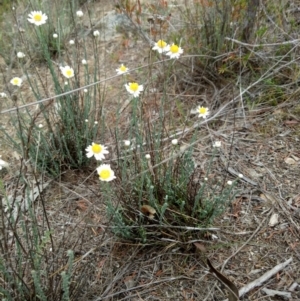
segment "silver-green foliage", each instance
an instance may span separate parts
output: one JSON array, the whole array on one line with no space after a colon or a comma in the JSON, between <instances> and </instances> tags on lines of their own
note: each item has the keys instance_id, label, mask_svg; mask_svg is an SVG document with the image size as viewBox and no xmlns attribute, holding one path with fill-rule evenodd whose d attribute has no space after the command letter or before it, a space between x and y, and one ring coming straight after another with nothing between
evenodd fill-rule
<instances>
[{"instance_id":1,"label":"silver-green foliage","mask_svg":"<svg viewBox=\"0 0 300 301\"><path fill-rule=\"evenodd\" d=\"M23 19L26 33L18 32L11 37L26 54L25 59L17 59L14 53L11 57L23 73L23 83L27 82L31 90L31 102L47 98L47 101L40 102L36 105L16 110L16 114L11 114L11 123L15 128L16 135L12 135L2 125L0 129L6 138L7 143L12 147L27 161L37 169L56 176L65 168L79 168L88 164L88 160L85 155L85 148L96 138L100 125L94 123L99 121L101 113L101 104L103 97L103 93L99 87L90 88L87 92L80 88L76 93L72 91L89 84L99 77L98 56L95 56L95 67L91 73L88 66L81 67L81 59L76 52L64 49L70 34L76 35L78 27L74 22L74 16L77 6L76 1L54 1L51 5L48 0L43 4L32 1L29 9L36 10L41 9L48 17L47 23L41 26L36 26ZM21 89L15 88L11 95L15 107L26 105L28 95L23 93ZM60 68L66 66L68 61L75 74L73 78L67 79L63 77ZM38 67L40 63L44 63L47 70L47 75L42 74ZM52 37L53 32L57 32L59 36L57 40ZM84 37L77 37L78 40L82 38L84 48L85 42ZM7 78L7 85L10 85L9 78ZM11 49L13 54L17 49ZM79 77L80 72L84 75ZM45 80L46 76L51 78Z\"/></svg>"}]
</instances>

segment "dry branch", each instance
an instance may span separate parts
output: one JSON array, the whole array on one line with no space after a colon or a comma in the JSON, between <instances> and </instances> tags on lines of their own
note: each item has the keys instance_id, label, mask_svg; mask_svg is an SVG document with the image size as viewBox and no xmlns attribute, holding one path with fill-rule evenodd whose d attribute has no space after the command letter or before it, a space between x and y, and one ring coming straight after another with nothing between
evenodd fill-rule
<instances>
[{"instance_id":1,"label":"dry branch","mask_svg":"<svg viewBox=\"0 0 300 301\"><path fill-rule=\"evenodd\" d=\"M239 290L239 297L241 297L250 291L254 288L260 286L265 282L275 275L281 270L283 269L292 262L292 257L286 261L280 264L279 264L272 269L267 272L257 279L251 282ZM227 299L223 301L227 301L229 299Z\"/></svg>"},{"instance_id":2,"label":"dry branch","mask_svg":"<svg viewBox=\"0 0 300 301\"><path fill-rule=\"evenodd\" d=\"M242 296L254 288L261 285L266 281L272 277L276 274L281 270L283 269L292 262L292 257L286 261L280 264L279 264L272 269L267 272L257 279L252 282L251 282L239 290L239 294L240 298Z\"/></svg>"}]
</instances>

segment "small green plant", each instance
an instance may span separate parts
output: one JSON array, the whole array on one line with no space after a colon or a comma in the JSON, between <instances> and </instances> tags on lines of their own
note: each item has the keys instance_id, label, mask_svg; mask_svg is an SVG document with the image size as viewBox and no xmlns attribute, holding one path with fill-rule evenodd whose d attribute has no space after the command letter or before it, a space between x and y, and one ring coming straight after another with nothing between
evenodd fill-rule
<instances>
[{"instance_id":1,"label":"small green plant","mask_svg":"<svg viewBox=\"0 0 300 301\"><path fill-rule=\"evenodd\" d=\"M50 299L55 300L57 296L57 284L63 291L63 296L61 300L69 300L74 293L74 286L70 283L73 278L72 269L74 256L72 251L68 251L68 260L65 267L62 268L61 278L52 278L55 271L65 260L53 254L52 250L58 250L53 239L53 235L45 209L42 222L37 220L37 214L32 197L33 193L29 187L25 187L23 196L10 196L6 194L3 184L1 179L0 184L0 219L1 223L0 232L0 247L1 251L0 260L0 272L1 278L0 291L0 295L3 300L41 300L46 301ZM40 203L44 206L43 198ZM20 182L23 182L20 177Z\"/></svg>"},{"instance_id":2,"label":"small green plant","mask_svg":"<svg viewBox=\"0 0 300 301\"><path fill-rule=\"evenodd\" d=\"M75 69L63 63L55 64L52 59L53 55L53 46L49 47L49 40L56 48L57 56L61 57L64 47L64 37L60 33L50 37L47 26L50 16L42 12L35 11L28 15L31 28L30 34L34 35L42 55L46 62L49 72L46 76L50 76L52 82L50 94L58 95L63 94L59 97L49 98L49 87L40 74L33 80L26 67L25 61L30 59L30 53L18 52L18 66L25 76L15 77L6 85L13 85L17 87L13 94L15 108L25 106L25 111L18 109L17 114L11 123L15 125L17 135L13 136L6 132L5 128L1 128L9 144L16 150L37 169L41 171L45 171L54 176L59 175L61 171L67 168L79 168L87 165L87 159L85 155L85 148L97 135L99 128L98 120L100 119L102 93L100 88L91 90L79 88L91 83L92 79L89 74L89 68L85 64L79 65ZM29 84L34 98L39 101L35 111L25 105L25 97L20 88L25 81ZM71 52L68 59L75 66L78 62L78 57ZM81 72L85 73L83 79L77 75ZM95 68L94 75L95 79L99 70ZM73 89L78 89L78 93L71 93ZM44 98L48 98L48 102L40 102ZM72 18L75 9L72 9L70 18ZM49 23L54 24L54 21Z\"/></svg>"},{"instance_id":3,"label":"small green plant","mask_svg":"<svg viewBox=\"0 0 300 301\"><path fill-rule=\"evenodd\" d=\"M124 238L136 239L145 242L149 240L154 241L167 233L171 236L175 234L184 240L185 229L191 228L204 228L212 224L216 217L223 213L234 196L233 186L209 182L205 176L200 176L199 171L193 160L193 146L180 153L179 145L160 143L156 144L150 140L148 144L144 140L144 147L119 150L119 155L117 171L121 185L116 184L111 187L112 191L105 195L109 198L108 205L108 214L112 220L114 233ZM158 147L147 149L147 145L151 145Z\"/></svg>"},{"instance_id":4,"label":"small green plant","mask_svg":"<svg viewBox=\"0 0 300 301\"><path fill-rule=\"evenodd\" d=\"M236 50L236 45L225 39L230 38L241 40L243 36L245 24L245 17L247 14L247 2L242 0L234 1L227 0L223 1L205 0L193 1L193 7L185 6L182 8L179 7L179 13L185 20L184 25L179 28L178 32L172 33L173 39L180 39L184 37L184 42L188 47L188 52L200 54L197 59L199 68L211 76L219 76L220 73L218 72L226 58L222 55L230 54ZM249 35L254 29L254 22L252 25L248 24ZM231 70L235 66L231 66Z\"/></svg>"},{"instance_id":5,"label":"small green plant","mask_svg":"<svg viewBox=\"0 0 300 301\"><path fill-rule=\"evenodd\" d=\"M104 182L101 186L101 193L105 200L108 216L112 224L112 229L115 234L127 239L136 239L144 242L161 237L163 232L172 235L175 229L179 228L176 233L184 240L184 230L190 227L194 229L207 227L227 208L234 195L232 186L221 183L208 184L205 180L210 170L204 175L195 164L193 146L197 141L196 137L201 134L201 130L193 135L186 141L182 141L183 145L178 144L178 139L167 138L175 135L168 128L179 120L183 120L181 115L177 119L166 109L170 100L164 93L154 106L143 99L144 86L136 82L125 84L126 89L132 96L129 106L130 121L125 137L122 128L118 123L123 113L117 113L117 123L113 131L115 132L114 139L116 147L117 162L113 164L114 173L107 167L107 173L102 173L99 166L97 170L101 181L114 181L110 184ZM173 59L179 58L184 50L175 44L168 45L165 41L159 40L152 49ZM89 148L88 156L100 160L104 159L105 146L92 144ZM162 63L161 72L167 80L175 68L174 63L171 61ZM198 106L195 111L200 118L206 119L210 113L208 107ZM117 72L126 78L129 69L122 64ZM157 117L151 117L150 111L155 111ZM149 65L150 73L153 65ZM182 114L187 114L182 109Z\"/></svg>"}]
</instances>

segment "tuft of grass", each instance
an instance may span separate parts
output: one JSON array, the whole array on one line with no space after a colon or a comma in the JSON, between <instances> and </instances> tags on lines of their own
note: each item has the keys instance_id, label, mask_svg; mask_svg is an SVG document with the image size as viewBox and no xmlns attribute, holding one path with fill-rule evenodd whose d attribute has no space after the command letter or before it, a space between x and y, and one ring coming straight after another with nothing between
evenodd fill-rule
<instances>
[{"instance_id":1,"label":"tuft of grass","mask_svg":"<svg viewBox=\"0 0 300 301\"><path fill-rule=\"evenodd\" d=\"M188 147L182 152L178 146L170 145L170 143L160 143L154 148L146 149L155 142L150 140L149 144L144 143L145 147L119 150L118 167L116 167L120 184L110 187L110 193L106 194L108 213L112 220L114 226L113 231L121 237L140 241L144 243L150 241L154 243L166 235L185 241L185 234L189 227L196 229L211 226L216 217L223 213L234 197L234 186L228 186L219 182L215 183L208 181L204 175L200 176L198 168L193 160L193 146ZM150 131L147 136L151 136ZM208 175L211 170L207 170Z\"/></svg>"},{"instance_id":2,"label":"tuft of grass","mask_svg":"<svg viewBox=\"0 0 300 301\"><path fill-rule=\"evenodd\" d=\"M68 250L66 259L62 246L54 239L54 232L49 222L49 218L46 208L45 200L41 197L40 202L41 208L35 208L33 196L37 192L28 186L21 169L18 180L24 187L22 196L16 191L11 195L6 194L2 179L0 182L0 194L1 198L0 207L0 219L1 223L0 232L0 247L1 251L0 260L0 271L1 277L0 294L2 299L10 301L15 300L57 300L62 293L62 298L59 300L71 300L78 295L78 285L74 280L73 267L74 257L73 250ZM38 185L38 190L42 190L43 182ZM41 221L37 218L41 216ZM66 245L69 243L65 240Z\"/></svg>"},{"instance_id":3,"label":"tuft of grass","mask_svg":"<svg viewBox=\"0 0 300 301\"><path fill-rule=\"evenodd\" d=\"M112 162L117 179L111 183L103 183L100 188L107 207L107 212L115 234L123 238L145 242L160 240L167 232L170 237L176 235L184 240L185 232L189 227L193 229L205 228L213 224L216 217L223 213L230 203L235 194L234 187L225 185L224 181L212 183L206 181L205 179L211 171L209 166L207 172L201 172L194 160L194 145L199 142L198 136L202 136L206 129L201 127L186 139L180 139L180 135L176 134L179 126L184 128L188 122L187 109L177 110L177 106L168 95L167 90L170 83L169 77L177 69L176 61L162 61L160 66L154 68L156 62L154 57L152 62L148 66L149 75L157 71L164 80L165 85L155 101L150 101L151 95L146 92L138 97L131 98L126 113L130 116L126 131L122 130L122 117L125 113L122 108L117 111L116 123L113 129L115 150L112 157L116 157L116 161ZM179 137L179 141L172 143L172 138ZM216 154L217 149L213 150L211 161ZM151 87L156 79L147 83ZM124 141L128 141L130 145L126 146ZM173 111L178 111L175 117ZM201 125L205 126L205 120Z\"/></svg>"},{"instance_id":4,"label":"tuft of grass","mask_svg":"<svg viewBox=\"0 0 300 301\"><path fill-rule=\"evenodd\" d=\"M64 59L70 62L74 70L75 76L69 79L64 78L60 68L67 66L62 59L67 45L64 38L71 34L63 24L69 24L69 20L75 21L75 2L70 2L71 8L61 6L60 2L56 2L46 12L49 20L45 26L36 26L26 21L26 26L30 28L26 34L30 39L24 38L21 32L16 44L22 49L26 49L25 58L19 59L16 63L22 75L23 82L27 82L36 101L48 96L48 102L38 103L36 111L26 108L25 113L17 110L17 115L11 118L16 130L16 136L12 137L2 126L1 130L5 135L7 143L20 153L25 160L30 160L37 170L45 171L54 176L58 175L65 169L70 167L77 168L87 166L87 159L85 155L85 149L88 144L95 139L99 130L98 120L101 113L101 104L102 92L100 88L90 90L80 89L80 87L90 84L100 71L97 67L91 74L87 66L78 65L79 59L76 53L69 51ZM31 54L34 45L39 45L34 48L45 61L48 69L46 74L39 73L38 68L34 68L35 76L28 71L27 66L32 59ZM15 89L12 93L15 107L26 105L27 95L22 94L21 89ZM55 24L55 20L59 20L58 29L62 26L63 30L55 30L59 36L56 40L52 35L52 30L48 24ZM51 95L65 94L58 99L49 97L49 90ZM59 63L53 63L54 52ZM79 88L76 94L70 91ZM49 77L48 81L44 81L45 77ZM7 78L7 85L11 84ZM68 44L68 48L73 47ZM14 35L13 40L17 39ZM83 76L79 77L80 72Z\"/></svg>"}]
</instances>

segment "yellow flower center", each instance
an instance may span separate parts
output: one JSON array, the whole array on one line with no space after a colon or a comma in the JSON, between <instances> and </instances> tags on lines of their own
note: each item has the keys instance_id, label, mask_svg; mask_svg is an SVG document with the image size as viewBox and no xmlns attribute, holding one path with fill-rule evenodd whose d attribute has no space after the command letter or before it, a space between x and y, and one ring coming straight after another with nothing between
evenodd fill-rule
<instances>
[{"instance_id":1,"label":"yellow flower center","mask_svg":"<svg viewBox=\"0 0 300 301\"><path fill-rule=\"evenodd\" d=\"M160 39L157 43L157 46L160 48L162 48L166 47L167 43L165 41L161 40Z\"/></svg>"},{"instance_id":2,"label":"yellow flower center","mask_svg":"<svg viewBox=\"0 0 300 301\"><path fill-rule=\"evenodd\" d=\"M129 89L132 91L136 92L138 90L139 86L138 84L134 82L135 83L130 83L129 85Z\"/></svg>"},{"instance_id":3,"label":"yellow flower center","mask_svg":"<svg viewBox=\"0 0 300 301\"><path fill-rule=\"evenodd\" d=\"M73 75L73 73L71 69L67 70L66 69L66 74L68 77L72 77Z\"/></svg>"},{"instance_id":4,"label":"yellow flower center","mask_svg":"<svg viewBox=\"0 0 300 301\"><path fill-rule=\"evenodd\" d=\"M42 19L42 15L40 14L35 14L33 17L33 18L36 22L40 22Z\"/></svg>"},{"instance_id":5,"label":"yellow flower center","mask_svg":"<svg viewBox=\"0 0 300 301\"><path fill-rule=\"evenodd\" d=\"M19 83L19 79L15 78L14 80L13 78L13 83L14 85L18 85Z\"/></svg>"},{"instance_id":6,"label":"yellow flower center","mask_svg":"<svg viewBox=\"0 0 300 301\"><path fill-rule=\"evenodd\" d=\"M121 65L120 69L119 67L120 71L124 72L128 69L123 65Z\"/></svg>"},{"instance_id":7,"label":"yellow flower center","mask_svg":"<svg viewBox=\"0 0 300 301\"><path fill-rule=\"evenodd\" d=\"M111 175L111 171L106 169L107 170L103 170L99 173L99 177L104 180L108 179Z\"/></svg>"},{"instance_id":8,"label":"yellow flower center","mask_svg":"<svg viewBox=\"0 0 300 301\"><path fill-rule=\"evenodd\" d=\"M199 110L199 114L203 115L204 114L207 112L207 108L203 107L200 107Z\"/></svg>"},{"instance_id":9,"label":"yellow flower center","mask_svg":"<svg viewBox=\"0 0 300 301\"><path fill-rule=\"evenodd\" d=\"M180 48L176 45L174 44L170 47L170 51L173 53L178 53L179 49Z\"/></svg>"},{"instance_id":10,"label":"yellow flower center","mask_svg":"<svg viewBox=\"0 0 300 301\"><path fill-rule=\"evenodd\" d=\"M93 153L96 153L97 154L101 152L102 150L102 146L98 144L94 144L93 143L92 148Z\"/></svg>"}]
</instances>

